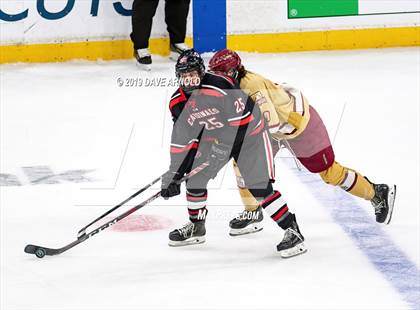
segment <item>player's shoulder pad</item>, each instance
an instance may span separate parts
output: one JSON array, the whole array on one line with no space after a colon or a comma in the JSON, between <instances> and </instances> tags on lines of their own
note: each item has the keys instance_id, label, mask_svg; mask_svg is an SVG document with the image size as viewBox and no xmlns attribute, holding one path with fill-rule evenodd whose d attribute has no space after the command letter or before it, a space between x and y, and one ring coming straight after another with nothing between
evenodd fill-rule
<instances>
[{"instance_id":1,"label":"player's shoulder pad","mask_svg":"<svg viewBox=\"0 0 420 310\"><path fill-rule=\"evenodd\" d=\"M181 88L178 88L173 94L170 99L169 104L169 108L172 112L176 106L182 102L188 101L187 100L187 98Z\"/></svg>"},{"instance_id":2,"label":"player's shoulder pad","mask_svg":"<svg viewBox=\"0 0 420 310\"><path fill-rule=\"evenodd\" d=\"M228 95L229 90L239 89L239 86L232 82L224 76L212 73L207 72L203 78L201 85L200 94L215 97L223 97Z\"/></svg>"},{"instance_id":3,"label":"player's shoulder pad","mask_svg":"<svg viewBox=\"0 0 420 310\"><path fill-rule=\"evenodd\" d=\"M212 72L206 72L205 76L203 78L203 84L209 84L222 89L234 89L239 88L239 86L235 81L235 80L225 75L220 74Z\"/></svg>"},{"instance_id":4,"label":"player's shoulder pad","mask_svg":"<svg viewBox=\"0 0 420 310\"><path fill-rule=\"evenodd\" d=\"M241 79L241 86L244 84L248 86L250 88L257 88L264 87L266 83L266 79L262 76L258 74L251 72L248 71L245 76Z\"/></svg>"}]
</instances>

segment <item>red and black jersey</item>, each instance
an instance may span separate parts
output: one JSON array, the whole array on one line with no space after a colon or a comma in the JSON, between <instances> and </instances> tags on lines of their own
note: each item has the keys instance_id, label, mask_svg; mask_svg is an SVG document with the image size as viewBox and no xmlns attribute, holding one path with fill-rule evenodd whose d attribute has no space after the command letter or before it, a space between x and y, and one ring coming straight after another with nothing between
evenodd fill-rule
<instances>
[{"instance_id":1,"label":"red and black jersey","mask_svg":"<svg viewBox=\"0 0 420 310\"><path fill-rule=\"evenodd\" d=\"M171 98L170 105L171 112L174 122L171 140L171 170L184 174L185 163L187 158L192 156L202 141L217 141L232 148L243 143L245 137L259 135L264 125L264 123L261 117L259 108L255 105L251 98L239 89L238 85L226 77L211 73L206 73L202 80L201 87L190 94L183 93L182 89L178 89Z\"/></svg>"}]
</instances>

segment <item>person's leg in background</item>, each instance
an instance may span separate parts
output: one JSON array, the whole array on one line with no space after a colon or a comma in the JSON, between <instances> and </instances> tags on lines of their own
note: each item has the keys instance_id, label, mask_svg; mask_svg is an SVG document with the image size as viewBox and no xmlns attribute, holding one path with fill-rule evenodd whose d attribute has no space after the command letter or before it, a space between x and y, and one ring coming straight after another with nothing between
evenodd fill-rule
<instances>
[{"instance_id":1,"label":"person's leg in background","mask_svg":"<svg viewBox=\"0 0 420 310\"><path fill-rule=\"evenodd\" d=\"M149 40L151 32L153 19L159 2L159 0L134 0L132 8L132 32L130 35L132 41L134 45L134 55L136 59L143 69L150 70L150 66L152 62L150 53L148 48L149 44Z\"/></svg>"},{"instance_id":2,"label":"person's leg in background","mask_svg":"<svg viewBox=\"0 0 420 310\"><path fill-rule=\"evenodd\" d=\"M165 0L165 20L170 39L170 48L171 52L170 57L171 59L176 61L181 52L189 48L185 43L186 30L187 26L187 19L189 11L190 4L190 0Z\"/></svg>"}]
</instances>

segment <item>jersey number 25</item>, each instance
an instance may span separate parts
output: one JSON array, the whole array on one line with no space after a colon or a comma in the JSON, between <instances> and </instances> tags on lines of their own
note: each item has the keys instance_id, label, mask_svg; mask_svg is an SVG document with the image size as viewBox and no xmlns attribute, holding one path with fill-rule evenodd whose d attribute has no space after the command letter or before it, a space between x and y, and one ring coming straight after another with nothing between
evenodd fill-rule
<instances>
[{"instance_id":1,"label":"jersey number 25","mask_svg":"<svg viewBox=\"0 0 420 310\"><path fill-rule=\"evenodd\" d=\"M243 102L241 97L239 97L234 103L234 104L236 108L236 113L239 113L243 111L244 109L245 111L245 103Z\"/></svg>"},{"instance_id":2,"label":"jersey number 25","mask_svg":"<svg viewBox=\"0 0 420 310\"><path fill-rule=\"evenodd\" d=\"M215 117L199 121L200 126L201 125L204 125L206 130L213 130L217 128L221 128L225 126L224 125L216 120L216 117Z\"/></svg>"}]
</instances>

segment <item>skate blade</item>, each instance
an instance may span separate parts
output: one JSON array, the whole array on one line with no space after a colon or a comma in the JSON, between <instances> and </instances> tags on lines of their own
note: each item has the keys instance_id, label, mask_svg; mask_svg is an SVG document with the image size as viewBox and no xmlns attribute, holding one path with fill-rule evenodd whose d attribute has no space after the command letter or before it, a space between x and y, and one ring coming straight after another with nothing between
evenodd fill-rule
<instances>
[{"instance_id":1,"label":"skate blade","mask_svg":"<svg viewBox=\"0 0 420 310\"><path fill-rule=\"evenodd\" d=\"M175 52L171 51L169 57L170 60L177 62L178 59L180 54Z\"/></svg>"},{"instance_id":2,"label":"skate blade","mask_svg":"<svg viewBox=\"0 0 420 310\"><path fill-rule=\"evenodd\" d=\"M196 237L190 238L186 240L182 241L177 241L169 240L169 241L168 245L172 247L176 247L192 245L204 243L205 241L205 237L203 236L199 237Z\"/></svg>"},{"instance_id":3,"label":"skate blade","mask_svg":"<svg viewBox=\"0 0 420 310\"><path fill-rule=\"evenodd\" d=\"M391 187L390 185L390 189L388 193L388 208L389 208L387 216L385 222L387 224L389 224L392 218L392 215L395 201L396 191L396 185L392 185Z\"/></svg>"},{"instance_id":4,"label":"skate blade","mask_svg":"<svg viewBox=\"0 0 420 310\"><path fill-rule=\"evenodd\" d=\"M303 242L298 244L292 248L280 251L279 252L281 257L284 258L289 258L303 254L307 252L307 249L304 243Z\"/></svg>"},{"instance_id":5,"label":"skate blade","mask_svg":"<svg viewBox=\"0 0 420 310\"><path fill-rule=\"evenodd\" d=\"M152 69L150 64L141 64L137 62L136 63L137 67L141 70L149 72Z\"/></svg>"},{"instance_id":6,"label":"skate blade","mask_svg":"<svg viewBox=\"0 0 420 310\"><path fill-rule=\"evenodd\" d=\"M244 228L238 229L231 228L230 232L229 233L230 236L237 236L254 233L261 231L263 229L261 221L257 223L254 223Z\"/></svg>"}]
</instances>

